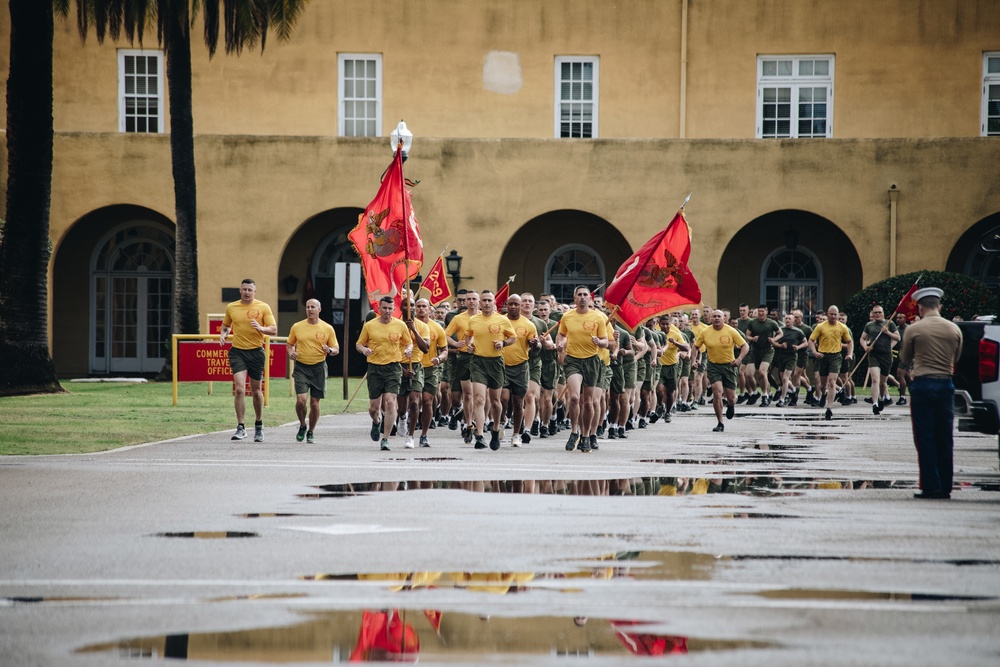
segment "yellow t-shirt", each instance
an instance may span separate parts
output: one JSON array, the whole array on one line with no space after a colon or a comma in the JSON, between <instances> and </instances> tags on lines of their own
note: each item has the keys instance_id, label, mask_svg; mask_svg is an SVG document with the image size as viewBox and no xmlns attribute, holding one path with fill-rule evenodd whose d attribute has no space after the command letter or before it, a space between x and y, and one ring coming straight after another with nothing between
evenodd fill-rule
<instances>
[{"instance_id":1,"label":"yellow t-shirt","mask_svg":"<svg viewBox=\"0 0 1000 667\"><path fill-rule=\"evenodd\" d=\"M601 338L606 337L606 327L607 317L598 311L592 310L582 315L574 309L563 314L560 320L558 333L566 338L566 353L570 356L583 359L595 356L600 348L590 339L594 336Z\"/></svg>"},{"instance_id":2,"label":"yellow t-shirt","mask_svg":"<svg viewBox=\"0 0 1000 667\"><path fill-rule=\"evenodd\" d=\"M315 324L311 324L305 319L292 325L288 335L287 341L289 345L295 346L297 353L297 361L302 364L313 365L325 360L327 356L323 350L323 346L334 347L339 347L335 331L329 323L321 320Z\"/></svg>"},{"instance_id":3,"label":"yellow t-shirt","mask_svg":"<svg viewBox=\"0 0 1000 667\"><path fill-rule=\"evenodd\" d=\"M429 325L420 320L414 318L413 322L414 328L419 336L426 340L429 340L431 336ZM411 361L414 363L420 363L422 367L424 354L419 348L415 341L414 342L412 352Z\"/></svg>"},{"instance_id":4,"label":"yellow t-shirt","mask_svg":"<svg viewBox=\"0 0 1000 667\"><path fill-rule=\"evenodd\" d=\"M450 322L445 330L447 336L457 336L460 341L464 337L467 330L470 317L471 317L467 310L456 315Z\"/></svg>"},{"instance_id":5,"label":"yellow t-shirt","mask_svg":"<svg viewBox=\"0 0 1000 667\"><path fill-rule=\"evenodd\" d=\"M513 344L502 349L502 355L506 366L515 366L528 360L529 354L528 341L537 338L537 330L533 322L529 319L522 316L515 320L508 319L517 337L517 341Z\"/></svg>"},{"instance_id":6,"label":"yellow t-shirt","mask_svg":"<svg viewBox=\"0 0 1000 667\"><path fill-rule=\"evenodd\" d=\"M610 361L611 353L610 348L613 341L614 327L609 318L606 322L604 338L608 339L608 347L604 348L598 347L598 356L604 366L610 366Z\"/></svg>"},{"instance_id":7,"label":"yellow t-shirt","mask_svg":"<svg viewBox=\"0 0 1000 667\"><path fill-rule=\"evenodd\" d=\"M466 338L471 336L475 355L481 357L498 357L502 356L501 350L495 349L494 342L517 336L510 322L505 316L495 313L488 317L480 313L470 318L466 333Z\"/></svg>"},{"instance_id":8,"label":"yellow t-shirt","mask_svg":"<svg viewBox=\"0 0 1000 667\"><path fill-rule=\"evenodd\" d=\"M412 343L408 328L402 320L393 317L388 324L383 324L376 318L365 323L359 336L358 341L362 346L371 348L372 352L367 358L368 364L383 365L404 361L403 350Z\"/></svg>"},{"instance_id":9,"label":"yellow t-shirt","mask_svg":"<svg viewBox=\"0 0 1000 667\"><path fill-rule=\"evenodd\" d=\"M659 360L660 365L665 366L670 366L675 365L678 361L678 356L679 348L668 343L665 346ZM666 333L667 339L683 344L687 342L683 334L678 328L671 324Z\"/></svg>"},{"instance_id":10,"label":"yellow t-shirt","mask_svg":"<svg viewBox=\"0 0 1000 667\"><path fill-rule=\"evenodd\" d=\"M735 360L734 347L742 347L746 342L739 332L731 326L724 324L719 331L711 326L706 327L695 337L694 345L707 348L708 362L718 364L727 364Z\"/></svg>"},{"instance_id":11,"label":"yellow t-shirt","mask_svg":"<svg viewBox=\"0 0 1000 667\"><path fill-rule=\"evenodd\" d=\"M231 328L232 345L237 348L247 350L263 347L265 335L251 327L250 320L254 319L262 326L270 326L275 324L275 320L269 305L255 298L251 304L245 305L240 301L233 302L227 305L223 323L224 327Z\"/></svg>"},{"instance_id":12,"label":"yellow t-shirt","mask_svg":"<svg viewBox=\"0 0 1000 667\"><path fill-rule=\"evenodd\" d=\"M705 323L699 321L697 324L691 323L690 328L696 337L702 333L706 329L712 326ZM701 352L705 352L706 350L705 346L701 345L703 346L698 346Z\"/></svg>"},{"instance_id":13,"label":"yellow t-shirt","mask_svg":"<svg viewBox=\"0 0 1000 667\"><path fill-rule=\"evenodd\" d=\"M833 354L842 352L842 344L851 340L851 333L849 328L839 321L831 325L828 320L817 325L810 336L810 340L818 341L816 346L818 351L823 354Z\"/></svg>"},{"instance_id":14,"label":"yellow t-shirt","mask_svg":"<svg viewBox=\"0 0 1000 667\"><path fill-rule=\"evenodd\" d=\"M430 320L427 322L430 332L430 348L427 353L422 355L421 362L423 367L426 368L433 366L432 359L440 354L442 350L447 347L447 337L444 328L434 320Z\"/></svg>"}]
</instances>

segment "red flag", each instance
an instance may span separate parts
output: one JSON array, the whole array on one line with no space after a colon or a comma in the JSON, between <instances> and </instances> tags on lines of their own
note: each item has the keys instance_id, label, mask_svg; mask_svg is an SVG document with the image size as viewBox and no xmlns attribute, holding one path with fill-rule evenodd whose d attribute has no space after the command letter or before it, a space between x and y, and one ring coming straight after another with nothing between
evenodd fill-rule
<instances>
[{"instance_id":1,"label":"red flag","mask_svg":"<svg viewBox=\"0 0 1000 667\"><path fill-rule=\"evenodd\" d=\"M502 312L505 304L510 294L510 283L514 280L515 276L511 276L507 282L495 293L495 306L496 312Z\"/></svg>"},{"instance_id":2,"label":"red flag","mask_svg":"<svg viewBox=\"0 0 1000 667\"><path fill-rule=\"evenodd\" d=\"M424 289L429 292L431 305L436 305L441 302L451 298L453 294L445 276L443 264L443 257L439 256L428 273L423 282L420 289Z\"/></svg>"},{"instance_id":3,"label":"red flag","mask_svg":"<svg viewBox=\"0 0 1000 667\"><path fill-rule=\"evenodd\" d=\"M904 296L899 303L895 310L896 314L902 313L906 315L908 321L912 321L919 313L917 303L911 297L918 288L919 277L918 279Z\"/></svg>"},{"instance_id":4,"label":"red flag","mask_svg":"<svg viewBox=\"0 0 1000 667\"><path fill-rule=\"evenodd\" d=\"M440 628L443 612L435 610L424 610L424 614L430 622L434 630L440 635Z\"/></svg>"},{"instance_id":5,"label":"red flag","mask_svg":"<svg viewBox=\"0 0 1000 667\"><path fill-rule=\"evenodd\" d=\"M615 316L631 330L648 319L683 306L700 304L701 292L696 280L687 265L691 250L690 232L682 211L678 212L668 226L645 244L620 267L615 278L604 292L605 303L616 306Z\"/></svg>"},{"instance_id":6,"label":"red flag","mask_svg":"<svg viewBox=\"0 0 1000 667\"><path fill-rule=\"evenodd\" d=\"M401 150L397 150L393 162L386 171L377 194L358 218L358 224L348 235L360 257L368 297L373 309L377 310L379 300L385 296L391 296L395 303L395 315L400 316L401 288L406 286L407 281L419 273L423 259L423 249L419 229L403 179Z\"/></svg>"},{"instance_id":7,"label":"red flag","mask_svg":"<svg viewBox=\"0 0 1000 667\"><path fill-rule=\"evenodd\" d=\"M357 643L349 658L349 662L373 661L416 662L419 651L419 637L411 625L403 623L397 610L379 611L364 610Z\"/></svg>"}]
</instances>

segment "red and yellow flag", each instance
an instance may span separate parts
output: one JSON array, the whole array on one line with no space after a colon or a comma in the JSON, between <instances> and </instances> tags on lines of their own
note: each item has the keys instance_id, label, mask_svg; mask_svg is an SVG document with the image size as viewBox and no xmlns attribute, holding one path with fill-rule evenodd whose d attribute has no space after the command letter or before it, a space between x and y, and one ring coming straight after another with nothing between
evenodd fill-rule
<instances>
[{"instance_id":1,"label":"red and yellow flag","mask_svg":"<svg viewBox=\"0 0 1000 667\"><path fill-rule=\"evenodd\" d=\"M919 277L906 294L902 298L895 310L895 314L904 313L907 317L907 321L912 321L919 313L917 302L913 300L912 296L918 288Z\"/></svg>"},{"instance_id":2,"label":"red and yellow flag","mask_svg":"<svg viewBox=\"0 0 1000 667\"><path fill-rule=\"evenodd\" d=\"M652 238L627 260L619 269L615 278L604 292L605 303L615 306L615 316L632 331L644 321L683 306L700 304L701 300L701 291L695 278L688 267L691 246L690 231L681 209L667 227Z\"/></svg>"},{"instance_id":3,"label":"red and yellow flag","mask_svg":"<svg viewBox=\"0 0 1000 667\"><path fill-rule=\"evenodd\" d=\"M348 235L360 257L368 297L373 309L377 310L380 299L388 295L394 299L396 317L401 313L401 288L419 273L423 259L423 247L419 229L403 177L401 150L397 150L393 162L384 174L378 193L359 216L357 225Z\"/></svg>"},{"instance_id":4,"label":"red and yellow flag","mask_svg":"<svg viewBox=\"0 0 1000 667\"><path fill-rule=\"evenodd\" d=\"M426 290L430 295L429 301L432 305L436 305L441 302L451 298L453 294L446 278L443 263L443 257L439 256L428 273L423 282L420 289Z\"/></svg>"}]
</instances>

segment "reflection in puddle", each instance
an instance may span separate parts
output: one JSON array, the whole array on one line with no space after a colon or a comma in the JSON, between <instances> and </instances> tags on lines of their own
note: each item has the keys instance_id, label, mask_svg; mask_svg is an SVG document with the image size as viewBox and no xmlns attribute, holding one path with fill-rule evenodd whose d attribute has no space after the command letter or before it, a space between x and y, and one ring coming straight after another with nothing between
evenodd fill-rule
<instances>
[{"instance_id":1,"label":"reflection in puddle","mask_svg":"<svg viewBox=\"0 0 1000 667\"><path fill-rule=\"evenodd\" d=\"M196 531L192 532L167 532L154 534L155 537L177 538L210 539L257 538L259 534L251 532L233 531Z\"/></svg>"},{"instance_id":2,"label":"reflection in puddle","mask_svg":"<svg viewBox=\"0 0 1000 667\"><path fill-rule=\"evenodd\" d=\"M430 610L393 609L320 612L307 622L291 626L213 633L193 633L129 639L83 647L77 653L114 653L120 657L171 658L209 661L282 662L345 662L374 661L415 662L420 658L432 662L463 662L474 664L490 658L494 661L512 660L516 656L593 656L660 655L775 647L772 643L750 640L703 639L662 633L663 625L631 620L615 620L569 616L495 617Z\"/></svg>"},{"instance_id":3,"label":"reflection in puddle","mask_svg":"<svg viewBox=\"0 0 1000 667\"><path fill-rule=\"evenodd\" d=\"M307 499L343 498L371 493L416 490L455 490L491 493L541 494L595 496L671 496L717 494L733 494L753 496L795 495L806 490L851 490L900 488L911 489L916 486L915 481L875 480L844 480L766 475L706 478L684 477L639 477L616 479L566 480L388 481L317 485L318 492L297 494L298 498ZM648 459L641 462L668 465L686 462L678 459Z\"/></svg>"},{"instance_id":4,"label":"reflection in puddle","mask_svg":"<svg viewBox=\"0 0 1000 667\"><path fill-rule=\"evenodd\" d=\"M404 591L423 589L456 589L497 594L516 593L538 588L566 591L579 588L565 585L586 580L634 579L668 581L706 581L712 578L715 567L720 559L712 555L694 552L650 551L644 552L630 551L607 555L598 559L574 562L574 569L555 572L429 572L357 573L321 573L299 577L309 581L358 581L386 583L389 590Z\"/></svg>"}]
</instances>

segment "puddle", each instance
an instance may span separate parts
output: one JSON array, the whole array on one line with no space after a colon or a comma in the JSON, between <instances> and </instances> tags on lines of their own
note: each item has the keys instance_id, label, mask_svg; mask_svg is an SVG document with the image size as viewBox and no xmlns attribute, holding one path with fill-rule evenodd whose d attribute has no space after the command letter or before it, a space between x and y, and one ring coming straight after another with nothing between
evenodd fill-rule
<instances>
[{"instance_id":1,"label":"puddle","mask_svg":"<svg viewBox=\"0 0 1000 667\"><path fill-rule=\"evenodd\" d=\"M998 600L996 596L970 596L869 591L851 590L784 589L757 591L754 595L770 599L791 600L879 600L909 602L961 602Z\"/></svg>"},{"instance_id":2,"label":"puddle","mask_svg":"<svg viewBox=\"0 0 1000 667\"><path fill-rule=\"evenodd\" d=\"M178 538L211 539L255 538L261 536L257 533L237 531L197 531L193 532L167 532L154 534L155 537Z\"/></svg>"},{"instance_id":3,"label":"puddle","mask_svg":"<svg viewBox=\"0 0 1000 667\"><path fill-rule=\"evenodd\" d=\"M777 647L774 643L750 639L740 640L687 637L664 633L664 625L639 621L563 616L490 617L472 614L395 608L312 613L309 620L294 625L212 633L190 633L134 638L85 646L75 652L85 654L110 653L122 658L171 658L206 661L278 663L301 662L330 663L369 661L410 662L461 662L474 665L486 660L498 664L509 663L521 656L593 657L648 656Z\"/></svg>"}]
</instances>

